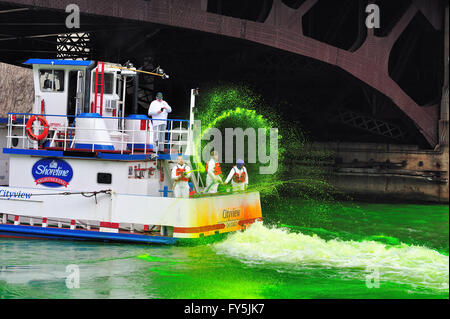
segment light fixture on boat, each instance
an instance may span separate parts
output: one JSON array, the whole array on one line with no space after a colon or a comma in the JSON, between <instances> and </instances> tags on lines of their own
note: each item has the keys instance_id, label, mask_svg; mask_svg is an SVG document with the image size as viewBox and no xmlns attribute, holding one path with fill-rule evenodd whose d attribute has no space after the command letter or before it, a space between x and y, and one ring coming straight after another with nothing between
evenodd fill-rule
<instances>
[{"instance_id":1,"label":"light fixture on boat","mask_svg":"<svg viewBox=\"0 0 450 319\"><path fill-rule=\"evenodd\" d=\"M125 68L130 68L130 69L134 67L134 65L128 60L124 65Z\"/></svg>"},{"instance_id":2,"label":"light fixture on boat","mask_svg":"<svg viewBox=\"0 0 450 319\"><path fill-rule=\"evenodd\" d=\"M163 72L165 71L159 66L158 66L155 71L156 73L161 75L162 79L168 79L169 77L170 76Z\"/></svg>"}]
</instances>

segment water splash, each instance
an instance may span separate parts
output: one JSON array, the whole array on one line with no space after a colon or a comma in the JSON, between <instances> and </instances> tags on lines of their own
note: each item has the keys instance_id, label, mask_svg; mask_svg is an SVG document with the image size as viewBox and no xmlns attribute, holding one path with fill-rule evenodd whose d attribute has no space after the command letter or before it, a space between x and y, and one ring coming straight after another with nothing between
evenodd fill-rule
<instances>
[{"instance_id":1,"label":"water splash","mask_svg":"<svg viewBox=\"0 0 450 319\"><path fill-rule=\"evenodd\" d=\"M206 143L202 138L210 128L216 128L222 131L226 128L243 128L266 129L267 151L270 146L270 128L278 128L278 169L276 173L269 175L259 174L260 163L246 163L246 167L250 177L250 190L255 190L260 192L263 198L268 196L270 200L279 200L281 195L295 194L293 196L312 199L317 198L329 200L333 197L329 195L336 191L324 178L324 171L319 162L330 155L325 151L312 151L306 147L307 141L304 133L287 119L283 119L276 106L269 105L264 101L263 97L247 86L242 86L231 84L226 84L212 88L201 97L196 114L197 119L201 121L202 125L201 133L197 136L194 142L196 153L194 162L198 162L197 169L203 172L205 168L200 159L200 153ZM222 164L222 172L228 172L234 164ZM292 163L292 159L296 160L301 159L302 164Z\"/></svg>"},{"instance_id":2,"label":"water splash","mask_svg":"<svg viewBox=\"0 0 450 319\"><path fill-rule=\"evenodd\" d=\"M238 127L243 128L252 127L256 129L261 128L266 129L268 134L270 128L275 127L273 122L259 114L254 110L243 108L239 106L233 109L227 109L212 118L209 116L201 116L200 120L202 124L202 128L200 134L196 138L194 142L195 148L195 158L198 165L198 170L205 173L205 167L201 161L201 151L205 143L202 139L206 132L212 128L222 128L224 123L228 124L230 128ZM282 156L283 152L283 148L282 148L278 155ZM281 140L281 135L279 135L277 139ZM270 138L267 135L267 140Z\"/></svg>"},{"instance_id":3,"label":"water splash","mask_svg":"<svg viewBox=\"0 0 450 319\"><path fill-rule=\"evenodd\" d=\"M389 245L399 245L402 243L398 238L386 235L381 234L377 235L365 236L354 234L346 232L337 232L328 230L323 228L311 227L307 227L292 225L280 224L281 227L290 229L291 230L300 231L304 234L308 235L309 234L313 235L316 234L321 236L322 238L325 237L325 239L330 238L339 238L347 240L360 241L375 241L383 243Z\"/></svg>"},{"instance_id":4,"label":"water splash","mask_svg":"<svg viewBox=\"0 0 450 319\"><path fill-rule=\"evenodd\" d=\"M270 265L281 271L299 271L310 268L328 268L337 269L344 276L355 276L364 281L368 273L366 269L378 269L380 282L393 282L410 285L414 288L423 288L444 291L449 289L449 257L429 248L407 244L387 245L370 239L359 241L344 241L339 239L325 240L315 235L305 235L301 233L294 233L282 228L268 228L261 222L257 222L244 232L232 234L224 241L214 245L217 253L229 256L248 264L264 264L264 268Z\"/></svg>"}]
</instances>

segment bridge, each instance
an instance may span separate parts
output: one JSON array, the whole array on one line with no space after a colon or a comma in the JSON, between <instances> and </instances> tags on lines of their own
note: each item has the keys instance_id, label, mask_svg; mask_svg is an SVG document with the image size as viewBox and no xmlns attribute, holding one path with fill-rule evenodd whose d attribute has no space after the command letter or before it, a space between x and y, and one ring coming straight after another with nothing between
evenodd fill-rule
<instances>
[{"instance_id":1,"label":"bridge","mask_svg":"<svg viewBox=\"0 0 450 319\"><path fill-rule=\"evenodd\" d=\"M241 0L81 0L75 1L81 13L79 28L71 29L66 26L67 8L74 0L9 0L0 2L0 62L21 65L29 58L80 58L123 63L129 60L142 69L149 70L160 64L171 76L171 81L161 82L141 81L139 99L142 108L148 107L155 87L164 91L174 105L188 100L183 92L195 85L202 87L223 81L249 84L263 93L266 99L320 141L398 144L399 163L414 161L421 170L438 170L437 175L448 177L448 156L424 153L448 147L448 70L448 38L448 2L439 0L263 0L259 1ZM381 23L377 29L366 27L367 7L372 2L380 7ZM419 156L403 149L400 145L414 145L425 152ZM371 146L367 146L361 157L367 157ZM433 191L442 196L441 185ZM392 159L392 151L387 150L385 156ZM448 202L448 182L442 180L446 188Z\"/></svg>"},{"instance_id":2,"label":"bridge","mask_svg":"<svg viewBox=\"0 0 450 319\"><path fill-rule=\"evenodd\" d=\"M444 2L423 0L399 1L394 6L387 1L377 1L382 15L382 27L378 29L367 29L365 22L367 1L344 0L336 7L336 1L314 0L281 0L252 2L248 1L192 0L133 0L129 1L111 0L90 1L86 0L76 1L81 13L80 29L66 29L65 20L68 15L64 10L74 1L16 0L12 1L0 1L0 16L2 27L0 38L0 58L3 62L19 64L29 57L54 57L57 52L56 45L76 48L77 56L99 59L121 60L142 55L142 48L169 27L172 34L164 40L170 42L170 52L175 53L177 30L181 36L181 46L187 41L202 42L198 48L205 49L205 34L235 39L245 43L253 43L291 53L295 56L305 57L339 69L360 82L373 116L364 116L364 112L353 112L343 103L333 106L339 110L335 117L346 124L359 126L376 134L402 139L405 130L416 130L428 145L432 147L439 143L438 124L443 82L443 44ZM384 98L383 105L393 103L393 113L400 111L400 126L391 121L377 118L377 109ZM85 37L61 39L60 35L75 31ZM144 55L157 55L162 45L151 48ZM411 34L419 31L418 40L411 41ZM434 62L424 62L418 59L438 59ZM411 81L415 71L418 81ZM434 86L434 90L429 88L429 80ZM202 33L185 33L190 30ZM431 53L437 49L442 52ZM216 45L212 40L209 45Z\"/></svg>"}]
</instances>

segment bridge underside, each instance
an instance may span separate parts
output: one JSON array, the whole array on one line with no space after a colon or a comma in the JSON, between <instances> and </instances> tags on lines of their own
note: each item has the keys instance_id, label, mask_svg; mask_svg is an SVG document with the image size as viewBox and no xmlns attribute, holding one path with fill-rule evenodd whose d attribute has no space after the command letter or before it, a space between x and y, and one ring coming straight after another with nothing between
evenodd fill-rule
<instances>
[{"instance_id":1,"label":"bridge underside","mask_svg":"<svg viewBox=\"0 0 450 319\"><path fill-rule=\"evenodd\" d=\"M17 1L0 1L0 61L20 65L28 58L82 57L89 59L123 63L129 60L138 66L149 70L160 64L171 77L169 81L141 82L140 102L144 110L154 95L153 89L162 90L172 105L186 105L188 88L195 86L205 88L223 82L249 85L262 94L268 103L276 104L284 117L297 123L318 140L405 143L419 144L424 147L435 146L438 140L438 113L443 80L443 58L442 3L438 1L393 1L378 1L382 14L382 28L371 31L365 27L365 0L342 0L345 4L336 7L336 1L316 0L292 1L264 1L256 8L244 0L235 9L231 4L237 1L203 0L189 0L77 1L81 11L81 24L76 36L61 36L75 30L66 28L66 6L74 1L21 0Z\"/></svg>"}]
</instances>

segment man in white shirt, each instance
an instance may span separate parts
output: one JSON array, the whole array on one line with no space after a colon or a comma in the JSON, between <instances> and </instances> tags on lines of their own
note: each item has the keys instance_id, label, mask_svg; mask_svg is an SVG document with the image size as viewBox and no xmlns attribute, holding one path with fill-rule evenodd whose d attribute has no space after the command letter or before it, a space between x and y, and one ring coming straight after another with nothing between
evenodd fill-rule
<instances>
[{"instance_id":1,"label":"man in white shirt","mask_svg":"<svg viewBox=\"0 0 450 319\"><path fill-rule=\"evenodd\" d=\"M164 152L165 144L165 132L167 125L168 112L170 114L172 110L166 101L163 100L163 94L159 91L156 96L156 100L152 101L149 108L148 115L150 117L152 117L152 123L154 134L154 150L158 149L159 152Z\"/></svg>"},{"instance_id":2,"label":"man in white shirt","mask_svg":"<svg viewBox=\"0 0 450 319\"><path fill-rule=\"evenodd\" d=\"M238 191L244 191L248 185L248 174L246 169L244 165L244 161L242 159L238 159L235 166L233 166L225 182L226 185L231 179L231 183L233 188L233 192Z\"/></svg>"},{"instance_id":3,"label":"man in white shirt","mask_svg":"<svg viewBox=\"0 0 450 319\"><path fill-rule=\"evenodd\" d=\"M174 182L173 191L174 197L179 198L189 198L189 179L191 175L191 168L184 163L183 156L179 155L177 159L177 165L172 168L171 178Z\"/></svg>"},{"instance_id":4,"label":"man in white shirt","mask_svg":"<svg viewBox=\"0 0 450 319\"><path fill-rule=\"evenodd\" d=\"M205 192L208 193L217 193L218 189L219 183L223 183L221 175L222 173L220 165L217 151L213 151L209 154L211 154L211 159L206 165L207 178L206 179L206 187Z\"/></svg>"}]
</instances>

